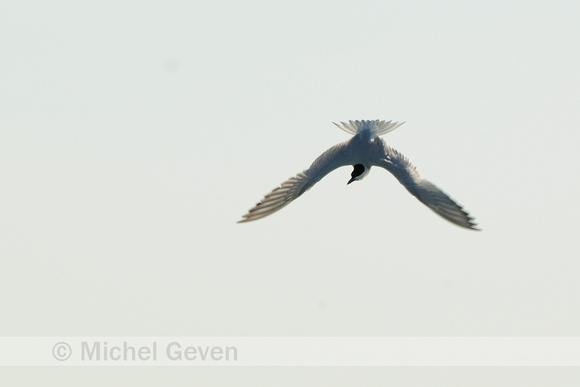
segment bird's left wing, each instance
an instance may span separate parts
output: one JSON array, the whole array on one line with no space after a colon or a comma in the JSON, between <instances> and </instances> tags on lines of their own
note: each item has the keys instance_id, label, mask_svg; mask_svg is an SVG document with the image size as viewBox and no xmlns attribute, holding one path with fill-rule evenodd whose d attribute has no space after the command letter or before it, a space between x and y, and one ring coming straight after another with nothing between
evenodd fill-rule
<instances>
[{"instance_id":1,"label":"bird's left wing","mask_svg":"<svg viewBox=\"0 0 580 387\"><path fill-rule=\"evenodd\" d=\"M339 167L350 164L345 151L348 143L344 142L334 146L327 150L313 162L310 168L285 181L266 196L243 216L239 223L251 221L262 218L275 212L286 206L305 192L330 172Z\"/></svg>"},{"instance_id":2,"label":"bird's left wing","mask_svg":"<svg viewBox=\"0 0 580 387\"><path fill-rule=\"evenodd\" d=\"M390 147L382 139L382 144L384 148L384 153L380 160L375 164L390 171L407 190L424 204L436 213L445 219L461 227L470 229L479 230L472 216L467 213L464 209L439 188L427 180L422 178L416 169L406 157L396 150Z\"/></svg>"}]
</instances>

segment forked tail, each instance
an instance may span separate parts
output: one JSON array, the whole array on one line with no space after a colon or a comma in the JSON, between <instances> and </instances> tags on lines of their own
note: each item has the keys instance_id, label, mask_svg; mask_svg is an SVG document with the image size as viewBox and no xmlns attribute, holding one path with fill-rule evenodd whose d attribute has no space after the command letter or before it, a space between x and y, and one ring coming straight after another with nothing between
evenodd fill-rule
<instances>
[{"instance_id":1,"label":"forked tail","mask_svg":"<svg viewBox=\"0 0 580 387\"><path fill-rule=\"evenodd\" d=\"M342 122L339 124L332 122L342 130L352 135L356 135L356 134L365 130L370 130L372 134L379 136L390 132L394 130L406 122L396 122L380 120L358 120L354 121L350 120L348 123Z\"/></svg>"}]
</instances>

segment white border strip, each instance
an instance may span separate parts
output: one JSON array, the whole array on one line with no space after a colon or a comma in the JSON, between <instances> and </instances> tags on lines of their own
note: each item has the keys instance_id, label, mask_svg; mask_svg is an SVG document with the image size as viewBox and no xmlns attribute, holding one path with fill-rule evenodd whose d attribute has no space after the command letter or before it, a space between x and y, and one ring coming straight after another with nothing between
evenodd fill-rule
<instances>
[{"instance_id":1,"label":"white border strip","mask_svg":"<svg viewBox=\"0 0 580 387\"><path fill-rule=\"evenodd\" d=\"M580 366L580 337L0 337L0 366Z\"/></svg>"}]
</instances>

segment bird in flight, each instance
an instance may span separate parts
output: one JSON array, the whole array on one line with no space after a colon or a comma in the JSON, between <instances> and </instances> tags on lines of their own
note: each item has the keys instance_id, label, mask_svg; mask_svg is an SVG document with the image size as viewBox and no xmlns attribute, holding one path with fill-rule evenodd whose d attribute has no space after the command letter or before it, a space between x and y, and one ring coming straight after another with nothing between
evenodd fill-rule
<instances>
[{"instance_id":1,"label":"bird in flight","mask_svg":"<svg viewBox=\"0 0 580 387\"><path fill-rule=\"evenodd\" d=\"M238 223L253 221L269 215L281 209L300 196L333 170L343 166L349 165L353 166L351 177L347 184L362 180L369 172L372 166L382 167L394 175L405 188L420 201L436 213L455 225L469 229L479 230L473 218L458 204L436 186L430 182L422 178L416 169L406 157L396 150L390 147L380 136L396 129L404 123L376 120L359 120L334 124L342 130L354 136L349 140L338 144L330 148L317 158L308 169L287 180L268 194L242 217Z\"/></svg>"}]
</instances>

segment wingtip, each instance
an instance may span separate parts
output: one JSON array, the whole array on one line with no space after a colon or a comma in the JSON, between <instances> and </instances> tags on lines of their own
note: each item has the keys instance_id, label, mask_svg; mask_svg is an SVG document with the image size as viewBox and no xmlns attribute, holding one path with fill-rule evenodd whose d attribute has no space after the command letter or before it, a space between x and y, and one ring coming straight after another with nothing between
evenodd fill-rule
<instances>
[{"instance_id":1,"label":"wingtip","mask_svg":"<svg viewBox=\"0 0 580 387\"><path fill-rule=\"evenodd\" d=\"M473 224L469 229L471 229L471 230L480 232L482 231L482 227L481 229L477 224Z\"/></svg>"}]
</instances>

